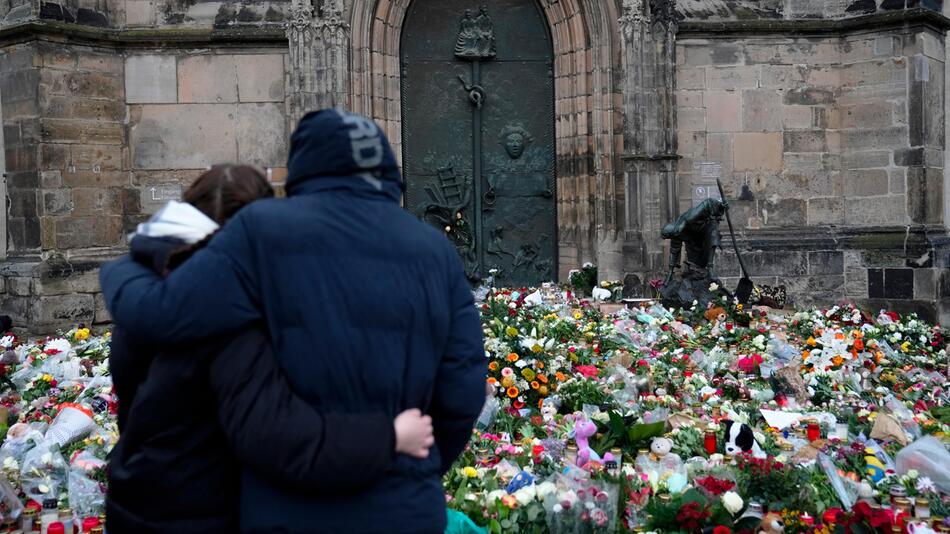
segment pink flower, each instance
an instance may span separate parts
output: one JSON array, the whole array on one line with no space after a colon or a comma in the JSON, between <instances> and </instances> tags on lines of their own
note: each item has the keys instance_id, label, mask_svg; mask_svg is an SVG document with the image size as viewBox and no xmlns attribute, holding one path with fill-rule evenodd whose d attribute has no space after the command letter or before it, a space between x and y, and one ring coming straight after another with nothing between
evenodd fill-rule
<instances>
[{"instance_id":1,"label":"pink flower","mask_svg":"<svg viewBox=\"0 0 950 534\"><path fill-rule=\"evenodd\" d=\"M575 371L581 374L586 377L591 378L597 377L599 373L598 369L594 366L590 365L584 366L575 366Z\"/></svg>"}]
</instances>

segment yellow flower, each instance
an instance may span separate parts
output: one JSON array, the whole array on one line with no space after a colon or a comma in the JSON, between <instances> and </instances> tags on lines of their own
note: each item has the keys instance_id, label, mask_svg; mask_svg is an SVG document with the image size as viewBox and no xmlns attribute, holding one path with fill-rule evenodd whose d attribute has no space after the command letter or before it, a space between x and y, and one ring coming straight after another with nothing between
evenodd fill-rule
<instances>
[{"instance_id":1,"label":"yellow flower","mask_svg":"<svg viewBox=\"0 0 950 534\"><path fill-rule=\"evenodd\" d=\"M517 337L519 331L515 328L510 326L506 328L506 334L510 337Z\"/></svg>"},{"instance_id":2,"label":"yellow flower","mask_svg":"<svg viewBox=\"0 0 950 534\"><path fill-rule=\"evenodd\" d=\"M43 380L47 382L51 382L53 379L52 375L48 374L44 374L42 377Z\"/></svg>"},{"instance_id":3,"label":"yellow flower","mask_svg":"<svg viewBox=\"0 0 950 534\"><path fill-rule=\"evenodd\" d=\"M543 352L543 348L540 344L536 343L531 347L532 352L537 353Z\"/></svg>"},{"instance_id":4,"label":"yellow flower","mask_svg":"<svg viewBox=\"0 0 950 534\"><path fill-rule=\"evenodd\" d=\"M583 318L583 314L580 312L575 312L574 314L574 318L577 320L579 320Z\"/></svg>"},{"instance_id":5,"label":"yellow flower","mask_svg":"<svg viewBox=\"0 0 950 534\"><path fill-rule=\"evenodd\" d=\"M905 341L901 346L900 349L901 347L902 352L907 353L910 351L911 344L909 341Z\"/></svg>"},{"instance_id":6,"label":"yellow flower","mask_svg":"<svg viewBox=\"0 0 950 534\"><path fill-rule=\"evenodd\" d=\"M475 478L479 475L477 471L474 467L470 466L465 466L467 467L463 468L463 473L466 477L471 478Z\"/></svg>"},{"instance_id":7,"label":"yellow flower","mask_svg":"<svg viewBox=\"0 0 950 534\"><path fill-rule=\"evenodd\" d=\"M87 328L82 328L77 330L74 336L75 340L82 341L87 340L90 336L90 330Z\"/></svg>"}]
</instances>

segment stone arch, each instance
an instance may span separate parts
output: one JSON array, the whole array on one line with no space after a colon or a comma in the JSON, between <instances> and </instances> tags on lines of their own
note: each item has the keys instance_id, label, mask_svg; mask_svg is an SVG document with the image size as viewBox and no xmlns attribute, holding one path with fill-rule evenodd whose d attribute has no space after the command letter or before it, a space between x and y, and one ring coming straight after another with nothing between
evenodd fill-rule
<instances>
[{"instance_id":1,"label":"stone arch","mask_svg":"<svg viewBox=\"0 0 950 534\"><path fill-rule=\"evenodd\" d=\"M606 256L622 252L617 244L624 227L624 176L620 158L623 151L623 100L620 81L621 55L618 6L614 0L539 0L548 22L554 46L555 110L558 193L559 260L562 280L568 271L586 261L616 264L616 269L608 267L604 275L620 277L620 262L611 260ZM397 154L401 154L400 35L410 0L353 0L349 12L350 38L350 108L372 117L381 124L392 141Z\"/></svg>"}]
</instances>

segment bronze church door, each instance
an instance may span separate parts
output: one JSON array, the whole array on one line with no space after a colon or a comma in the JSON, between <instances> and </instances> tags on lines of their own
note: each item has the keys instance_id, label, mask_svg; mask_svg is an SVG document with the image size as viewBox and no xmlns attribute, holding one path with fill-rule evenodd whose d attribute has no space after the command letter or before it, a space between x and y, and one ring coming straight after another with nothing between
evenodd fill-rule
<instances>
[{"instance_id":1,"label":"bronze church door","mask_svg":"<svg viewBox=\"0 0 950 534\"><path fill-rule=\"evenodd\" d=\"M403 171L407 182L406 207L426 221L444 231L460 252L468 275L473 279L487 276L491 269L498 269L497 283L510 286L528 286L556 279L557 239L556 231L553 63L553 51L547 24L536 0L413 0L403 26L401 51L403 143Z\"/></svg>"}]
</instances>

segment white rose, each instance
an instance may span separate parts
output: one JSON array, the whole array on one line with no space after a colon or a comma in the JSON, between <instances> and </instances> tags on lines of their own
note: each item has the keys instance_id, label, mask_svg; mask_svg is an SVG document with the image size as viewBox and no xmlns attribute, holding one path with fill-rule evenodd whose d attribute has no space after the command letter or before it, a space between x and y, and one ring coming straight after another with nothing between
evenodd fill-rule
<instances>
[{"instance_id":1,"label":"white rose","mask_svg":"<svg viewBox=\"0 0 950 534\"><path fill-rule=\"evenodd\" d=\"M530 485L520 489L514 493L514 496L520 506L525 506L535 499L536 493L535 487L532 485Z\"/></svg>"},{"instance_id":2,"label":"white rose","mask_svg":"<svg viewBox=\"0 0 950 534\"><path fill-rule=\"evenodd\" d=\"M906 473L908 477L912 479L916 479L919 475L918 471L914 469L911 469Z\"/></svg>"},{"instance_id":3,"label":"white rose","mask_svg":"<svg viewBox=\"0 0 950 534\"><path fill-rule=\"evenodd\" d=\"M723 505L730 514L734 515L743 509L744 502L740 495L734 492L730 491L722 495Z\"/></svg>"},{"instance_id":4,"label":"white rose","mask_svg":"<svg viewBox=\"0 0 950 534\"><path fill-rule=\"evenodd\" d=\"M549 481L545 481L537 485L536 488L537 495L541 498L554 493L557 489L554 483Z\"/></svg>"}]
</instances>

